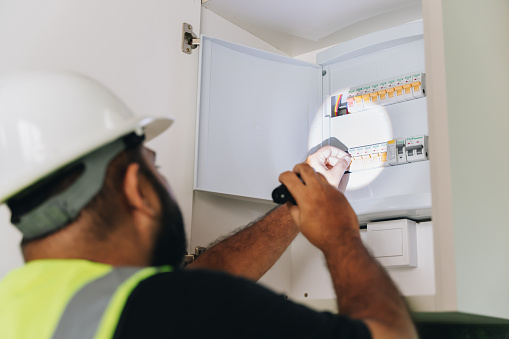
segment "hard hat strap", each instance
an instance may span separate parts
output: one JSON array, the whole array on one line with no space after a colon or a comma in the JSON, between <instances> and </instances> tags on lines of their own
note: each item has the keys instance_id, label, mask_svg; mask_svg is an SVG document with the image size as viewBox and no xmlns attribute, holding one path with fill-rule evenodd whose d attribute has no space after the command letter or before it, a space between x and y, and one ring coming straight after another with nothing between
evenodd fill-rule
<instances>
[{"instance_id":1,"label":"hard hat strap","mask_svg":"<svg viewBox=\"0 0 509 339\"><path fill-rule=\"evenodd\" d=\"M95 151L84 157L81 161L85 168L82 174L69 188L57 195L52 197L28 213L20 217L19 221L14 224L22 233L26 241L55 231L65 226L75 219L81 211L101 189L103 185L107 168L112 159L125 149L125 143L121 138L111 143Z\"/></svg>"}]
</instances>

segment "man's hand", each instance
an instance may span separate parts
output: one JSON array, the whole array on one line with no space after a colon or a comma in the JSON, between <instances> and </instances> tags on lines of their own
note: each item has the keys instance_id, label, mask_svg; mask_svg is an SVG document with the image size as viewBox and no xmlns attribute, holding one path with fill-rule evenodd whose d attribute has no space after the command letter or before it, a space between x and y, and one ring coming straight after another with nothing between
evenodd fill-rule
<instances>
[{"instance_id":1,"label":"man's hand","mask_svg":"<svg viewBox=\"0 0 509 339\"><path fill-rule=\"evenodd\" d=\"M322 250L326 250L330 244L333 246L338 243L338 237L360 237L357 218L355 213L342 193L330 185L323 174L317 173L307 164L299 164L294 168L294 172L286 172L280 175L280 180L289 190L297 202L297 206L290 204L288 206L291 214L295 222L304 236L313 244ZM300 179L296 175L300 175Z\"/></svg>"},{"instance_id":2,"label":"man's hand","mask_svg":"<svg viewBox=\"0 0 509 339\"><path fill-rule=\"evenodd\" d=\"M344 192L348 179L348 174L343 179L343 174L347 169L351 162L351 159L347 153L338 148L331 146L324 146L316 152L308 157L306 161L317 172L322 174L326 178L330 185L340 189L340 191Z\"/></svg>"},{"instance_id":3,"label":"man's hand","mask_svg":"<svg viewBox=\"0 0 509 339\"><path fill-rule=\"evenodd\" d=\"M314 171L308 164L300 164L295 167L293 172L286 172L280 175L280 180L288 189L298 204L287 203L290 213L301 232L309 241L323 252L331 275L336 293L339 311L349 317L363 320L370 330L373 338L417 338L417 334L403 299L387 274L369 254L361 241L357 217L343 194L338 190L331 186L323 175Z\"/></svg>"}]
</instances>

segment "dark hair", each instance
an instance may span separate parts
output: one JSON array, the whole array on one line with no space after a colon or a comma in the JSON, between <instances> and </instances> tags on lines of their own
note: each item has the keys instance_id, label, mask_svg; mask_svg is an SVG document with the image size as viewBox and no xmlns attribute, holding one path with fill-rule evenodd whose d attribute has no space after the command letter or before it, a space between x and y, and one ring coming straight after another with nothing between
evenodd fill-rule
<instances>
[{"instance_id":1,"label":"dark hair","mask_svg":"<svg viewBox=\"0 0 509 339\"><path fill-rule=\"evenodd\" d=\"M107 170L103 186L97 195L85 206L80 214L85 212L92 218L93 226L91 229L98 240L106 239L109 234L118 224L116 220L127 206L127 202L123 192L123 182L127 168L132 163L138 163L140 167L140 173L146 176L150 171L142 154L142 146L139 145L133 148L128 148L112 160Z\"/></svg>"}]
</instances>

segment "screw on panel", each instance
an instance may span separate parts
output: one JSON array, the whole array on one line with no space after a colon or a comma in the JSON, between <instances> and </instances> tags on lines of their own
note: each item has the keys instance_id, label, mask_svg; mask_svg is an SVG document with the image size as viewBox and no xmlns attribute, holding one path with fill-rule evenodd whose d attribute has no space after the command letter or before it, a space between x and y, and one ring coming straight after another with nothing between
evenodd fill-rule
<instances>
[{"instance_id":1,"label":"screw on panel","mask_svg":"<svg viewBox=\"0 0 509 339\"><path fill-rule=\"evenodd\" d=\"M192 26L190 25L188 25L188 29L192 29Z\"/></svg>"},{"instance_id":2,"label":"screw on panel","mask_svg":"<svg viewBox=\"0 0 509 339\"><path fill-rule=\"evenodd\" d=\"M325 76L327 74L326 70L322 70L322 76Z\"/></svg>"},{"instance_id":3,"label":"screw on panel","mask_svg":"<svg viewBox=\"0 0 509 339\"><path fill-rule=\"evenodd\" d=\"M308 298L306 297L308 297L308 293L304 293L304 297Z\"/></svg>"}]
</instances>

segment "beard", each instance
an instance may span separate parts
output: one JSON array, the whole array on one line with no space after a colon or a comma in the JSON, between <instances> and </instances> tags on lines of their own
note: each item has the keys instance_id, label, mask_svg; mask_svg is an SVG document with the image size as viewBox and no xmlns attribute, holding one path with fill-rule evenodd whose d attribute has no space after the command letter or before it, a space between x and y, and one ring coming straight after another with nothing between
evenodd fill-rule
<instances>
[{"instance_id":1,"label":"beard","mask_svg":"<svg viewBox=\"0 0 509 339\"><path fill-rule=\"evenodd\" d=\"M182 215L180 209L177 204L163 184L160 183L153 173L150 172L147 176L161 202L161 209L160 224L154 238L155 245L152 254L151 266L156 266L171 265L175 270L181 266L187 247L184 225Z\"/></svg>"}]
</instances>

